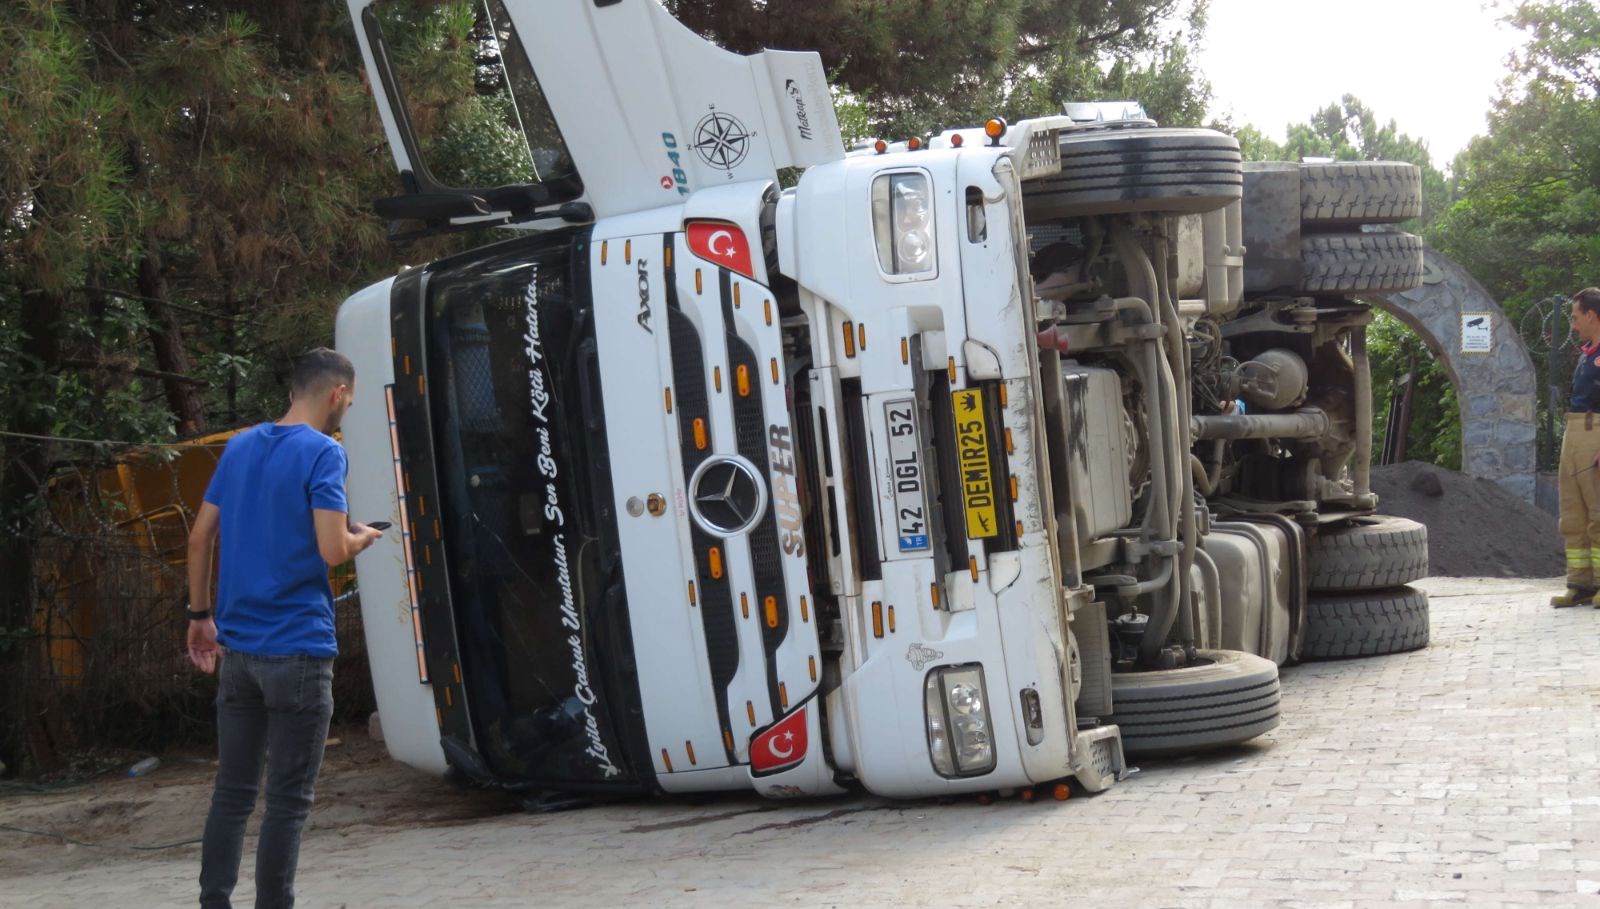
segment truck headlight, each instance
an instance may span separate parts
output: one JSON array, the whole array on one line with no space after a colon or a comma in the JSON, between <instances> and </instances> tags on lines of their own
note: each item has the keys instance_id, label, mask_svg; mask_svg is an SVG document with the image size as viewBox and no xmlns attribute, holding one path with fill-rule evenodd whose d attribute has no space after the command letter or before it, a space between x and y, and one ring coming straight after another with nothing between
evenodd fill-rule
<instances>
[{"instance_id":1,"label":"truck headlight","mask_svg":"<svg viewBox=\"0 0 1600 909\"><path fill-rule=\"evenodd\" d=\"M875 177L872 189L872 210L875 236L881 268L886 272L897 275L917 274L934 271L935 261L935 229L930 179L922 173L894 173Z\"/></svg>"},{"instance_id":2,"label":"truck headlight","mask_svg":"<svg viewBox=\"0 0 1600 909\"><path fill-rule=\"evenodd\" d=\"M930 756L935 769L942 777L978 776L994 769L996 761L991 728L987 711L987 699L981 666L977 664L936 668L928 674L925 685L925 706Z\"/></svg>"}]
</instances>

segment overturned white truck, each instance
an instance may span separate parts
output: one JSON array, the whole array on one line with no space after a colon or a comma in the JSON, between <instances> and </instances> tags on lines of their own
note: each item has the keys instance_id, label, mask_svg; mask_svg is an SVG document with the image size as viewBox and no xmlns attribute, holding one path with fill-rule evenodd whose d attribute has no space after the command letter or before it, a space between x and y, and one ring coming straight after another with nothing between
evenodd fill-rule
<instances>
[{"instance_id":1,"label":"overturned white truck","mask_svg":"<svg viewBox=\"0 0 1600 909\"><path fill-rule=\"evenodd\" d=\"M896 797L934 796L1068 781L1099 791L1126 775L1126 756L1179 753L1246 741L1279 723L1278 666L1299 658L1394 652L1426 644L1426 598L1403 584L1427 573L1422 527L1378 515L1365 481L1371 420L1360 292L1414 286L1423 267L1417 238L1379 227L1417 214L1416 171L1385 164L1242 166L1236 141L1212 130L1156 128L1134 105L1070 105L1059 115L845 152L818 57L802 53L727 54L682 27L652 0L492 0L474 5L350 0L373 88L407 194L379 202L380 213L419 232L506 225L522 236L409 270L351 296L337 316L337 346L356 362L362 389L344 425L352 515L396 526L357 561L367 644L387 746L399 761L491 785L587 792L675 792L750 788L776 798L863 789ZM481 78L506 99L498 122L517 144L522 181L480 186L438 171L453 136L431 136L400 45L453 20ZM780 188L781 169L804 168L794 187Z\"/></svg>"}]
</instances>

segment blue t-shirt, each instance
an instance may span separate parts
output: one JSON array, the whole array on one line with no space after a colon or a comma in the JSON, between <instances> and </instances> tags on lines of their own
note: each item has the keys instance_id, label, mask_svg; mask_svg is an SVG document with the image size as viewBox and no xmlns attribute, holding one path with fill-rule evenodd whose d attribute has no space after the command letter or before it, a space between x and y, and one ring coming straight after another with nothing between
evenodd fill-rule
<instances>
[{"instance_id":1,"label":"blue t-shirt","mask_svg":"<svg viewBox=\"0 0 1600 909\"><path fill-rule=\"evenodd\" d=\"M312 509L348 512L345 493L346 453L335 440L310 426L263 423L234 437L226 447L204 497L220 510L220 561L216 615L219 642L231 650L260 655L304 654L328 658L337 654L333 607L327 567L317 547Z\"/></svg>"}]
</instances>

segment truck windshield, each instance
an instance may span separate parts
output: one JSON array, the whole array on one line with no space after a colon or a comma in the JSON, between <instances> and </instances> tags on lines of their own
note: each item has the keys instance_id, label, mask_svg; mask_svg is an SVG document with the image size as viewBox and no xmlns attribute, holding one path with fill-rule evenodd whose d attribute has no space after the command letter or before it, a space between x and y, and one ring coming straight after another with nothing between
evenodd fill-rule
<instances>
[{"instance_id":1,"label":"truck windshield","mask_svg":"<svg viewBox=\"0 0 1600 909\"><path fill-rule=\"evenodd\" d=\"M572 229L475 251L431 267L425 286L427 389L438 483L439 523L447 555L450 593L471 720L480 750L499 776L534 783L617 785L635 781L622 750L627 701L636 696L636 685L620 674L631 661L610 497L586 272L587 231Z\"/></svg>"},{"instance_id":2,"label":"truck windshield","mask_svg":"<svg viewBox=\"0 0 1600 909\"><path fill-rule=\"evenodd\" d=\"M420 189L427 191L497 187L520 184L547 184L558 198L576 197L565 185L576 185L577 171L502 0L375 0L361 15Z\"/></svg>"}]
</instances>

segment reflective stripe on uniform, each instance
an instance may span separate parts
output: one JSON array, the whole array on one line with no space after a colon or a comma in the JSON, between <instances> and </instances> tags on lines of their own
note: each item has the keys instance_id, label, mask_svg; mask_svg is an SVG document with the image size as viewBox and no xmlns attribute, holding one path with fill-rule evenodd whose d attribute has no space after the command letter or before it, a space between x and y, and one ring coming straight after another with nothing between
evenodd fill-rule
<instances>
[{"instance_id":1,"label":"reflective stripe on uniform","mask_svg":"<svg viewBox=\"0 0 1600 909\"><path fill-rule=\"evenodd\" d=\"M1565 549L1567 568L1585 568L1600 566L1600 550L1584 549Z\"/></svg>"}]
</instances>

